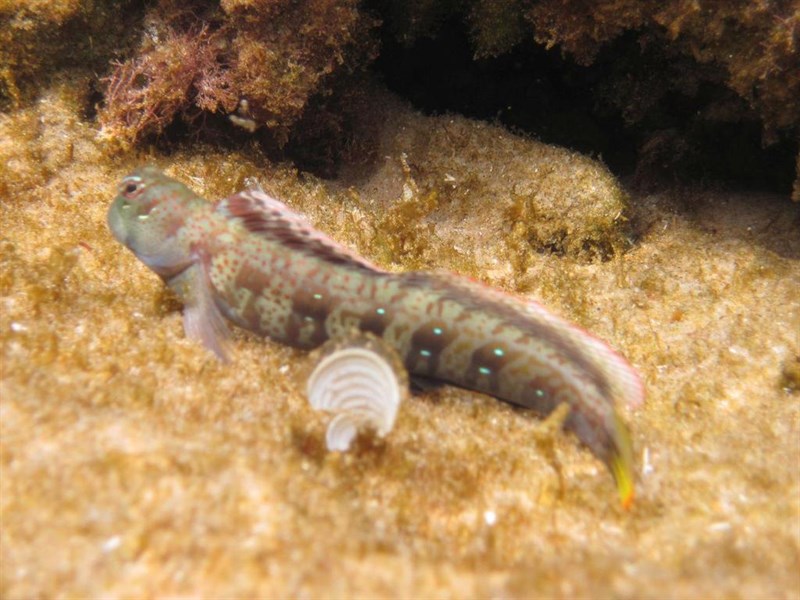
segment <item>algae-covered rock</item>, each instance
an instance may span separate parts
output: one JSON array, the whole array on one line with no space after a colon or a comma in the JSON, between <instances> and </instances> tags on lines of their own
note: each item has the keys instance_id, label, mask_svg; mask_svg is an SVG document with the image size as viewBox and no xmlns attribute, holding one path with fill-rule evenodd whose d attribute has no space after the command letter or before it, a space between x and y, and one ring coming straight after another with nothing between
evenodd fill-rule
<instances>
[{"instance_id":1,"label":"algae-covered rock","mask_svg":"<svg viewBox=\"0 0 800 600\"><path fill-rule=\"evenodd\" d=\"M81 72L67 72L66 77L59 77L50 88L42 92L36 102L9 114L0 114L0 199L11 201L19 196L29 194L31 189L48 183L54 176L67 173L76 163L95 162L102 171L103 152L97 141L97 131L92 125L81 118L81 109L85 102L85 74ZM82 176L78 176L70 185L70 193L80 189Z\"/></svg>"},{"instance_id":2,"label":"algae-covered rock","mask_svg":"<svg viewBox=\"0 0 800 600\"><path fill-rule=\"evenodd\" d=\"M523 274L532 254L546 252L584 257L607 256L625 247L625 222L626 194L604 165L583 155L514 134L501 127L453 115L426 116L412 110L385 93L376 93L370 100L361 136L375 136L374 164L346 171L345 180L352 178L360 194L386 212L379 230L386 261L395 262L399 256L415 256L416 267L442 265L443 256L419 245L429 235L439 236L446 247L452 248L451 268L476 274L475 259L480 265L478 272L488 268L506 276ZM492 264L487 255L506 255L502 265ZM463 239L462 231L471 231L480 238Z\"/></svg>"},{"instance_id":3,"label":"algae-covered rock","mask_svg":"<svg viewBox=\"0 0 800 600\"><path fill-rule=\"evenodd\" d=\"M97 95L88 96L85 111L92 115L97 104L105 138L124 148L158 135L178 121L189 125L172 131L213 131L217 139L257 132L256 138L270 148L289 148L290 155L322 165L317 171L334 172L333 164L347 154L349 108L359 90L358 76L382 50L377 40L397 39L407 46L459 24L471 41L473 56L483 69L492 68L484 59L501 56L521 58L546 48L561 52L564 65L576 68L564 78L579 81L576 94L589 96L606 128L620 120L635 139L641 167L705 176L709 170L753 180L780 178L779 187L788 192L791 164L800 130L800 54L797 50L800 0L701 4L682 0L603 0L587 3L582 0L447 0L443 2L383 0L365 4L352 0L161 0L143 5L132 0L101 2L94 0L6 0L0 3L0 109L34 100L39 84L64 68L82 67L89 76L83 83ZM535 102L525 95L513 102L515 112L558 109L558 94L545 84ZM542 75L535 67L512 67L508 73L524 91ZM585 136L586 114L570 114L580 124L563 126ZM537 123L534 132L551 127L527 116L520 123ZM781 159L777 164L765 152L777 146Z\"/></svg>"},{"instance_id":4,"label":"algae-covered rock","mask_svg":"<svg viewBox=\"0 0 800 600\"><path fill-rule=\"evenodd\" d=\"M105 136L125 146L162 131L179 115L188 121L196 121L203 112L230 114L231 123L252 132L261 127L269 128L281 144L286 141L288 130L302 114L312 96L330 91L331 76L351 73L368 63L374 56L375 46L370 33L376 22L360 10L356 1L305 0L301 2L262 0L224 0L220 3L195 3L178 0L163 0L147 11L140 44L133 56L118 64L106 81L105 103L98 116Z\"/></svg>"},{"instance_id":5,"label":"algae-covered rock","mask_svg":"<svg viewBox=\"0 0 800 600\"><path fill-rule=\"evenodd\" d=\"M107 62L118 52L124 50L132 31L137 29L130 24L139 22L139 9L133 0L96 1L88 0L1 0L0 5L0 109L17 106L33 97L41 84L53 71L66 67L79 66L101 72L105 70Z\"/></svg>"}]
</instances>

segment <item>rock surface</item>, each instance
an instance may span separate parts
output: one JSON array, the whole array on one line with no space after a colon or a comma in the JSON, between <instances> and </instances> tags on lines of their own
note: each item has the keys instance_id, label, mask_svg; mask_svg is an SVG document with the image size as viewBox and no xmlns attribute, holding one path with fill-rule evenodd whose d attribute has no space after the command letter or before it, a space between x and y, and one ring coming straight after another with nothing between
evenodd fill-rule
<instances>
[{"instance_id":1,"label":"rock surface","mask_svg":"<svg viewBox=\"0 0 800 600\"><path fill-rule=\"evenodd\" d=\"M55 83L31 106L0 116L0 476L0 594L3 598L188 596L591 597L795 597L800 589L796 567L800 558L800 398L790 374L800 352L800 207L786 198L688 188L632 197L626 223L614 218L623 201L619 186L598 163L458 117L420 118L398 103L387 103L386 128L374 131L384 153L345 180L327 183L257 155L192 144L167 156L154 152L109 157L98 138L98 129L80 116L83 99L71 83ZM611 342L641 371L649 391L645 407L626 417L632 428L640 473L638 500L628 513L619 507L611 478L589 452L532 416L486 397L444 386L405 402L392 434L384 441L362 437L348 456L325 452L325 424L302 396L305 354L237 331L234 362L225 366L183 336L179 306L155 276L112 239L105 224L105 213L121 177L142 162L152 162L213 200L242 188L250 177L309 216L319 227L387 268L441 267L458 270L542 302ZM554 221L559 203L567 202L570 224L559 252L548 251L549 234L531 235ZM631 226L633 243L608 242L606 255L586 251L584 241L623 239ZM527 213L510 210L514 190L532 201Z\"/></svg>"}]
</instances>

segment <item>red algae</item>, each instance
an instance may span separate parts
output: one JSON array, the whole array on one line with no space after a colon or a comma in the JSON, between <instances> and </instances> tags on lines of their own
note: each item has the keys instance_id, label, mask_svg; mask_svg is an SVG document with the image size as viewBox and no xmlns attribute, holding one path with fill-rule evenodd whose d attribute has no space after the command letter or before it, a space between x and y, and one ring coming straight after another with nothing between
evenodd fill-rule
<instances>
[{"instance_id":1,"label":"red algae","mask_svg":"<svg viewBox=\"0 0 800 600\"><path fill-rule=\"evenodd\" d=\"M356 1L305 0L301 2L262 0L225 0L218 5L210 3L195 4L178 0L162 0L145 14L145 26L139 48L131 58L116 65L106 80L105 102L98 116L105 135L124 147L163 131L177 116L194 122L203 112L233 114L232 122L252 132L259 128L268 128L280 143L285 142L290 128L302 115L311 97L329 91L331 77L338 72L352 73L374 58L374 44L369 32L377 23L358 10Z\"/></svg>"}]
</instances>

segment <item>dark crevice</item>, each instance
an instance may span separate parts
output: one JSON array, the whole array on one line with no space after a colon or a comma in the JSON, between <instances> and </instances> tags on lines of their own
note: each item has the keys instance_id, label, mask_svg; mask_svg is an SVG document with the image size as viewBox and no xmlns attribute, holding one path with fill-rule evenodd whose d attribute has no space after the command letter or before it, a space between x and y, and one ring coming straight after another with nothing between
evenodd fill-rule
<instances>
[{"instance_id":1,"label":"dark crevice","mask_svg":"<svg viewBox=\"0 0 800 600\"><path fill-rule=\"evenodd\" d=\"M380 55L373 70L391 90L411 102L415 108L429 114L458 113L468 117L497 122L517 132L602 159L617 176L634 176L632 180L643 184L681 182L713 182L788 194L795 176L796 139L788 135L766 146L762 145L762 127L757 115L721 83L715 84L711 78L692 89L651 91L679 69L706 69L700 65L683 63L640 49L637 32L629 32L602 50L591 66L581 66L562 56L557 49L549 50L532 42L521 43L509 52L495 58L477 59L462 21L454 20L441 24L433 37L420 38L408 46L395 39L389 26L383 26ZM735 104L737 117L712 116L713 110ZM622 115L627 103L639 113ZM624 81L634 81L629 90L618 84Z\"/></svg>"}]
</instances>

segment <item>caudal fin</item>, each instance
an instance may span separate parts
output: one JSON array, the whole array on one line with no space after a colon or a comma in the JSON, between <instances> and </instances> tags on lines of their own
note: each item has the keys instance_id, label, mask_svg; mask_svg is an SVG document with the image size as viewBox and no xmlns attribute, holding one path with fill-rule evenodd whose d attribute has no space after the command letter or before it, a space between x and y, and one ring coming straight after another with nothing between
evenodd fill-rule
<instances>
[{"instance_id":1,"label":"caudal fin","mask_svg":"<svg viewBox=\"0 0 800 600\"><path fill-rule=\"evenodd\" d=\"M628 428L614 410L612 421L612 428L611 435L614 447L611 452L608 465L615 481L622 506L626 509L631 508L635 495L635 487L632 445Z\"/></svg>"}]
</instances>

